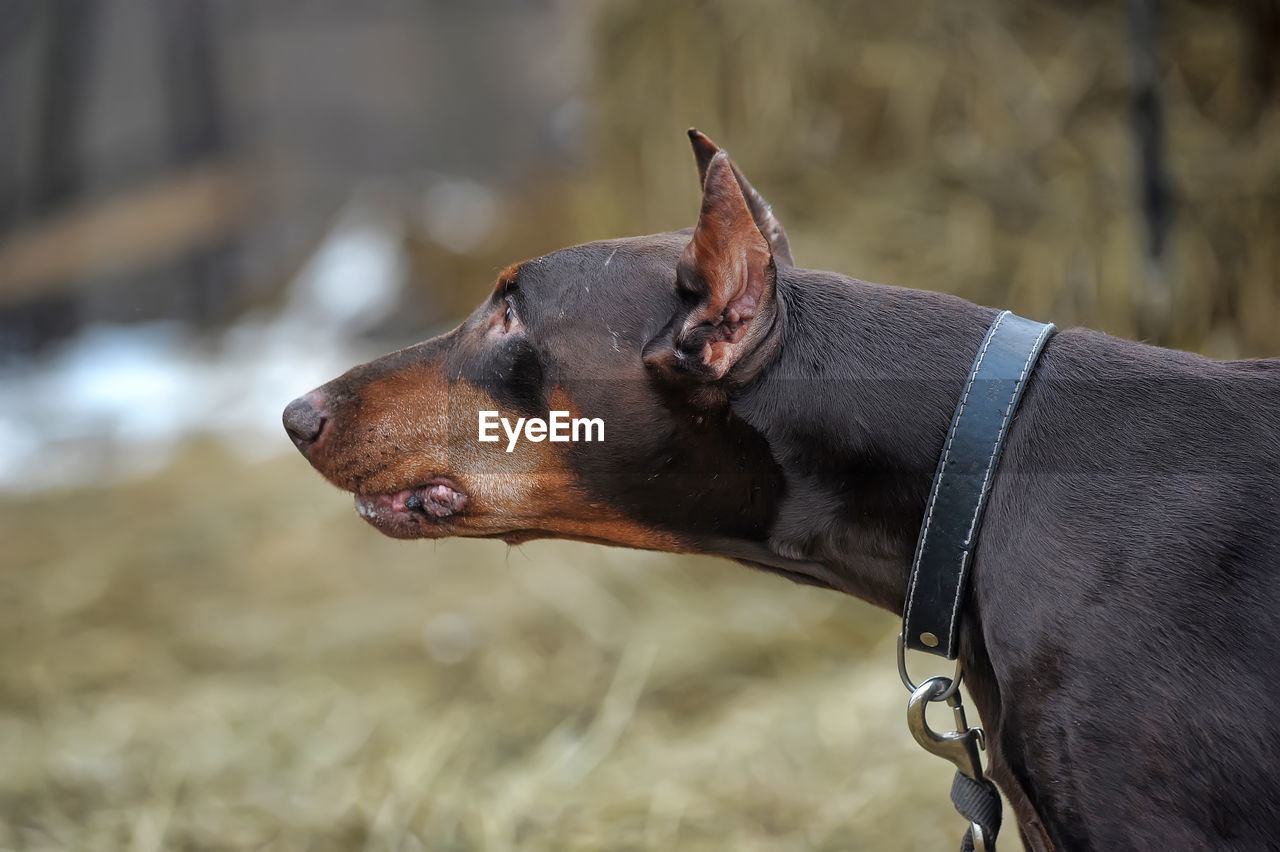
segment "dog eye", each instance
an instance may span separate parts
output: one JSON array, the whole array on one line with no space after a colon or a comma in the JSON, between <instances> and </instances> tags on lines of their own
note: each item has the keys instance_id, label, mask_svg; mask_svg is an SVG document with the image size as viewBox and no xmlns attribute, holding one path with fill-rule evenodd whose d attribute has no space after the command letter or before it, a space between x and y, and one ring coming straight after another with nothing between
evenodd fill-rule
<instances>
[{"instance_id":1,"label":"dog eye","mask_svg":"<svg viewBox=\"0 0 1280 852\"><path fill-rule=\"evenodd\" d=\"M515 320L515 315L512 307L509 303L506 304L503 316L503 325L504 331L509 331L511 326Z\"/></svg>"}]
</instances>

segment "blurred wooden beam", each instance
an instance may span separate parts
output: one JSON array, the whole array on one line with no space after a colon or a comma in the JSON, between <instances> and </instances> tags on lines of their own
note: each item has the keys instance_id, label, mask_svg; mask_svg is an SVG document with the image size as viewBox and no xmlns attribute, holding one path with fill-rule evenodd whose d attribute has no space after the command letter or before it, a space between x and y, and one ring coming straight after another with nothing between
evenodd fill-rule
<instances>
[{"instance_id":1,"label":"blurred wooden beam","mask_svg":"<svg viewBox=\"0 0 1280 852\"><path fill-rule=\"evenodd\" d=\"M114 197L82 205L48 221L33 225L0 239L0 304L14 303L68 289L87 276L131 270L212 243L244 223L253 203L252 182L244 169L223 165L208 165L173 175Z\"/></svg>"}]
</instances>

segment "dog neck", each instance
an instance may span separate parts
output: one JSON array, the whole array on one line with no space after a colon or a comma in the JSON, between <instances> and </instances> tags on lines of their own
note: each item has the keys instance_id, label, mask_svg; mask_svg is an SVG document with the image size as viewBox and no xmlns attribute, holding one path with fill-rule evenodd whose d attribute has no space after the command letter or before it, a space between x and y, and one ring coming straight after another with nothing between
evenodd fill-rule
<instances>
[{"instance_id":1,"label":"dog neck","mask_svg":"<svg viewBox=\"0 0 1280 852\"><path fill-rule=\"evenodd\" d=\"M995 312L946 294L875 285L824 272L788 269L779 276L778 296L783 308L775 331L781 338L773 364L735 398L734 410L765 436L785 477L786 493L771 532L770 547L780 557L817 562L838 578L840 589L901 614L911 560L930 487L946 433L975 352Z\"/></svg>"},{"instance_id":2,"label":"dog neck","mask_svg":"<svg viewBox=\"0 0 1280 852\"><path fill-rule=\"evenodd\" d=\"M876 285L824 272L788 270L778 280L782 308L776 359L757 381L735 397L734 410L765 436L784 475L787 491L772 529L769 546L780 557L814 563L822 569L809 577L901 615L912 561L928 496L948 429L975 354L997 312L945 294ZM982 633L980 601L970 600L961 632L960 657L974 702L992 742L998 742L1001 701ZM1034 848L1048 848L1030 800L993 745L988 770L1009 796L1015 815Z\"/></svg>"}]
</instances>

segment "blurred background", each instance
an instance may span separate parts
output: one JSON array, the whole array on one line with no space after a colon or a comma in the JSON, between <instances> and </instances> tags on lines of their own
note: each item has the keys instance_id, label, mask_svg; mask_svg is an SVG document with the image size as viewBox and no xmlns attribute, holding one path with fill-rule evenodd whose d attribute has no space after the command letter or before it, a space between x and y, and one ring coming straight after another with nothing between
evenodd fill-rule
<instances>
[{"instance_id":1,"label":"blurred background","mask_svg":"<svg viewBox=\"0 0 1280 852\"><path fill-rule=\"evenodd\" d=\"M896 619L862 604L720 562L555 543L398 543L381 538L297 456L278 423L285 402L365 358L449 328L487 293L501 266L575 242L692 226L699 200L685 128L696 124L729 150L789 228L798 263L878 281L946 291L1028 315L1229 358L1280 354L1280 7L1275 0L1098 2L763 0L324 1L178 0L0 0L0 847L8 849L938 849L954 845L961 826L945 799L951 772L909 740L891 648Z\"/></svg>"}]
</instances>

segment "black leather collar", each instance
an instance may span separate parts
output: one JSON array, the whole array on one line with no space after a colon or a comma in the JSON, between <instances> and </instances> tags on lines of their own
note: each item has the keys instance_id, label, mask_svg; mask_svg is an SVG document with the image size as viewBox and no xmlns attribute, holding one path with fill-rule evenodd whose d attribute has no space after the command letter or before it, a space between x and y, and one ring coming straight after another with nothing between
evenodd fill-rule
<instances>
[{"instance_id":1,"label":"black leather collar","mask_svg":"<svg viewBox=\"0 0 1280 852\"><path fill-rule=\"evenodd\" d=\"M968 574L988 495L1007 431L1038 357L1055 326L1034 322L1004 311L995 318L976 357L951 424L930 493L915 554L904 607L903 637L907 647L954 659L958 652L958 628Z\"/></svg>"}]
</instances>

